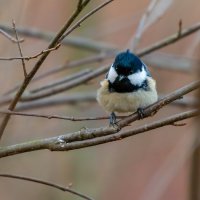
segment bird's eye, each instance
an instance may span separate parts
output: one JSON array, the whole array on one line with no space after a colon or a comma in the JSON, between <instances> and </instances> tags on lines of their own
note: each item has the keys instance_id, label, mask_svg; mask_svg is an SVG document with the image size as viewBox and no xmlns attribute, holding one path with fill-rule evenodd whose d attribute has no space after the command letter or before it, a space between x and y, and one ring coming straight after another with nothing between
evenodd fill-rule
<instances>
[{"instance_id":1,"label":"bird's eye","mask_svg":"<svg viewBox=\"0 0 200 200\"><path fill-rule=\"evenodd\" d=\"M129 74L133 74L134 72L135 71L131 70L130 69Z\"/></svg>"}]
</instances>

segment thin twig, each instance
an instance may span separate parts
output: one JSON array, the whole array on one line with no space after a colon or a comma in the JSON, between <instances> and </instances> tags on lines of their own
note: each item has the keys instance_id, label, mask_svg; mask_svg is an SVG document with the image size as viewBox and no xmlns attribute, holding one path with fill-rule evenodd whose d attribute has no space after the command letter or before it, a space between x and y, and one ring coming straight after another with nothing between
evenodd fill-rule
<instances>
[{"instance_id":1,"label":"thin twig","mask_svg":"<svg viewBox=\"0 0 200 200\"><path fill-rule=\"evenodd\" d=\"M70 46L89 51L98 53L103 52L108 52L113 50L116 49L116 46L108 44L103 42L99 42L90 38L87 38L75 36L72 36L65 38L62 43L63 45ZM25 36L31 37L44 40L49 42L50 41L55 37L55 33L51 32L44 31L36 28L28 27L17 27L17 30L20 35ZM0 30L2 29L6 31L11 34L13 33L12 30L12 28L7 25L0 24Z\"/></svg>"},{"instance_id":2,"label":"thin twig","mask_svg":"<svg viewBox=\"0 0 200 200\"><path fill-rule=\"evenodd\" d=\"M70 142L70 137L73 137L74 133L69 134L69 133L66 135L62 135L50 138L41 139L27 142L19 144L3 147L0 148L0 157L5 157L9 156L38 150L47 149L53 151L66 151L83 148L91 146L93 146L106 143L120 140L124 138L149 131L158 128L165 126L170 125L175 122L190 118L199 115L199 111L197 110L192 110L190 111L184 112L149 124L144 125L135 129L122 132L115 133L108 135L103 136L103 133L101 137L94 138L93 134L95 133L92 130L83 130L82 133L79 138ZM86 131L90 134L90 138L93 138L91 139L85 139L84 131L85 133ZM65 141L66 137L68 138L68 142Z\"/></svg>"},{"instance_id":3,"label":"thin twig","mask_svg":"<svg viewBox=\"0 0 200 200\"><path fill-rule=\"evenodd\" d=\"M61 85L68 82L81 77L85 75L90 73L93 70L89 69L85 69L81 71L68 76L55 81L48 84L32 90L30 90L30 93L34 93L41 92L41 91L49 89L55 87L59 85Z\"/></svg>"},{"instance_id":4,"label":"thin twig","mask_svg":"<svg viewBox=\"0 0 200 200\"><path fill-rule=\"evenodd\" d=\"M147 131L156 128L161 127L166 125L170 125L175 122L180 121L187 118L193 117L199 115L199 110L194 110L179 114L163 120L157 122L153 122L153 123L149 125L145 125L137 129L135 129L130 132L122 132L123 134L119 133L120 129L139 119L138 114L134 112L131 116L126 117L118 122L118 128L110 127L104 127L92 129L83 129L77 132L69 133L51 138L44 139L31 141L24 143L0 148L0 157L3 157L20 153L42 149L46 149L58 151L70 150L100 144L117 140L126 137ZM144 109L144 117L148 117L154 115L158 110L167 105L186 94L200 87L200 81L196 81L181 88L171 93L165 97L154 104Z\"/></svg>"},{"instance_id":5,"label":"thin twig","mask_svg":"<svg viewBox=\"0 0 200 200\"><path fill-rule=\"evenodd\" d=\"M151 13L155 7L157 3L160 0L151 0L148 7L142 17L137 28L134 36L131 40L131 48L130 48L132 52L134 52L138 45L142 35L145 25L146 21Z\"/></svg>"},{"instance_id":6,"label":"thin twig","mask_svg":"<svg viewBox=\"0 0 200 200\"><path fill-rule=\"evenodd\" d=\"M11 57L7 58L3 57L0 57L0 60L6 61L19 60L24 60L29 61L29 60L37 58L45 53L57 50L60 46L62 44L58 43L55 47L46 49L41 51L41 52L38 53L32 56L28 56L24 57L22 55L19 57Z\"/></svg>"},{"instance_id":7,"label":"thin twig","mask_svg":"<svg viewBox=\"0 0 200 200\"><path fill-rule=\"evenodd\" d=\"M18 110L18 112L6 110L0 110L1 115L2 114L6 114L22 116L31 117L36 117L50 119L59 119L73 121L85 121L98 120L102 120L109 119L109 116L107 115L108 116L92 117L71 117L67 116L55 115L50 114L48 115L36 113L31 113L19 112ZM118 119L126 117L127 116L117 116Z\"/></svg>"},{"instance_id":8,"label":"thin twig","mask_svg":"<svg viewBox=\"0 0 200 200\"><path fill-rule=\"evenodd\" d=\"M65 34L63 34L59 40L59 42L60 42L74 30L80 26L82 25L80 24L84 21L99 10L101 9L113 1L115 0L109 0L107 1L96 7L96 8L89 12L84 16L70 28L69 29ZM84 4L83 2L82 4Z\"/></svg>"},{"instance_id":9,"label":"thin twig","mask_svg":"<svg viewBox=\"0 0 200 200\"><path fill-rule=\"evenodd\" d=\"M182 31L180 35L177 35L177 33L158 42L142 50L137 53L138 56L141 57L154 51L158 49L162 48L183 38L199 30L200 28L200 24L192 26L190 28L183 30ZM92 72L91 73L91 74L86 75L75 81L70 83L67 85L62 87L62 88L57 89L58 93L66 90L81 84L92 79L97 77L97 76L101 75L106 72L109 68L109 66L106 67L106 66L96 70ZM31 99L31 100L48 96L51 94L54 94L49 91L50 92L48 92L44 94L38 94L38 98L37 96L33 96L29 98ZM26 100L30 99L27 97L26 96ZM55 93L56 95L57 93L57 92Z\"/></svg>"},{"instance_id":10,"label":"thin twig","mask_svg":"<svg viewBox=\"0 0 200 200\"><path fill-rule=\"evenodd\" d=\"M6 38L15 43L20 42L20 43L24 41L24 39L19 39L17 40L6 32L4 30L0 29L0 33L6 37Z\"/></svg>"},{"instance_id":11,"label":"thin twig","mask_svg":"<svg viewBox=\"0 0 200 200\"><path fill-rule=\"evenodd\" d=\"M157 51L157 53L146 55L143 59L146 64L150 66L154 66L154 68L177 71L180 72L187 72L192 73L192 69L196 68L199 64L200 63L198 60L190 59L186 57L175 55L175 56L170 54L162 53L158 53ZM97 62L103 62L104 58L106 59L109 57L107 56L114 57L112 56L117 54L113 52L111 53L110 51L109 55L108 55L104 53L93 56L90 56L82 59L69 62L62 66L58 66L53 68L53 69L47 71L40 75L35 77L32 81L37 81L48 76L61 71L64 70L70 69L78 66L92 63ZM4 92L3 96L6 96L12 93L18 89L20 85L16 86L5 93ZM157 59L154 59L156 55ZM72 76L76 75L74 74L75 75L70 75Z\"/></svg>"},{"instance_id":12,"label":"thin twig","mask_svg":"<svg viewBox=\"0 0 200 200\"><path fill-rule=\"evenodd\" d=\"M84 93L84 95L78 94L63 98L57 99L55 99L52 103L50 99L41 102L41 106L36 104L37 105L32 105L32 103L24 106L24 105L17 107L16 110L26 110L26 106L29 109L34 108L48 106L48 104L53 104L55 107L55 103L62 104L66 105L66 103L76 103L75 101L81 102L86 101L91 101L96 102L96 93ZM22 112L16 111L18 112L6 110L0 110L0 113L3 114L8 114L20 116L36 117L50 119L59 119L73 121L81 121L98 120L102 120L109 119L109 117L108 115L104 116L94 117L80 117L68 116L64 116L52 114L48 114L46 115L38 113L28 113ZM196 107L195 104L196 106L194 99L184 99L186 100L181 99L181 100L174 101L172 105L181 106ZM173 124L171 125L178 126L182 126L187 124ZM125 116L120 116L118 115L117 118L119 119L127 117Z\"/></svg>"},{"instance_id":13,"label":"thin twig","mask_svg":"<svg viewBox=\"0 0 200 200\"><path fill-rule=\"evenodd\" d=\"M188 57L177 55L160 52L154 52L144 57L143 60L149 67L153 66L153 68L167 70L173 71L175 72L190 73L192 74L194 71L194 69L198 68L200 63L200 60L188 58ZM156 56L156 60L155 58Z\"/></svg>"},{"instance_id":14,"label":"thin twig","mask_svg":"<svg viewBox=\"0 0 200 200\"><path fill-rule=\"evenodd\" d=\"M25 110L29 110L33 109L42 108L50 106L65 105L69 104L73 105L78 103L87 102L96 102L96 94L88 92L84 92L84 94L82 93L74 93L70 95L50 97L51 98L46 98L34 101L20 103L17 105L15 110L20 111Z\"/></svg>"},{"instance_id":15,"label":"thin twig","mask_svg":"<svg viewBox=\"0 0 200 200\"><path fill-rule=\"evenodd\" d=\"M107 59L112 58L117 54L117 53L116 49L115 51L105 53L101 53L93 56L91 56L77 60L71 61L66 63L66 64L59 66L58 66L43 73L36 77L35 78L34 80L39 80L43 78L45 78L50 75L54 75L52 74L60 72L67 69L69 69L74 68L82 65L91 64L97 62L99 63L102 62Z\"/></svg>"},{"instance_id":16,"label":"thin twig","mask_svg":"<svg viewBox=\"0 0 200 200\"><path fill-rule=\"evenodd\" d=\"M77 141L68 143L60 144L61 145L57 144L50 146L53 148L49 150L56 151L65 151L83 148L85 147L94 146L101 144L104 144L110 142L121 140L128 137L132 136L149 131L155 129L170 125L175 122L184 120L190 118L195 117L199 115L199 110L192 110L190 111L189 111L174 115L167 118L150 123L134 129L122 132L118 132L114 134L104 136L90 139L82 141ZM1 156L1 151L0 154Z\"/></svg>"},{"instance_id":17,"label":"thin twig","mask_svg":"<svg viewBox=\"0 0 200 200\"><path fill-rule=\"evenodd\" d=\"M84 199L88 200L92 200L93 199L81 193L71 189L65 186L62 186L57 184L42 180L30 177L21 176L17 175L9 174L0 174L0 177L10 178L14 179L23 180L31 182L37 183L48 186L52 187L65 192L68 192Z\"/></svg>"},{"instance_id":18,"label":"thin twig","mask_svg":"<svg viewBox=\"0 0 200 200\"><path fill-rule=\"evenodd\" d=\"M12 100L8 108L10 111L14 110L16 106L22 95L32 79L35 75L49 54L51 52L44 52L33 68L26 78L24 80L21 86L15 96ZM76 9L69 19L61 29L51 43L49 44L48 49L55 48L53 47L57 46L61 37L73 22L77 17L85 6L91 1L89 0L85 0L84 3L84 5L82 5L81 9ZM0 129L0 138L1 138L5 129L10 118L10 116L8 113L4 118L1 124Z\"/></svg>"},{"instance_id":19,"label":"thin twig","mask_svg":"<svg viewBox=\"0 0 200 200\"><path fill-rule=\"evenodd\" d=\"M83 83L85 83L94 78L95 78L101 74L105 73L108 69L109 68L108 66L104 66L85 75L81 77L74 80L68 82L62 85L60 85L54 88L49 88L51 89L46 90L33 94L29 94L23 95L20 99L20 101L28 101L37 100L46 97L54 95L60 93L69 89L71 89ZM11 101L13 97L11 96L6 96L0 99L0 105L6 104Z\"/></svg>"},{"instance_id":20,"label":"thin twig","mask_svg":"<svg viewBox=\"0 0 200 200\"><path fill-rule=\"evenodd\" d=\"M178 32L178 36L180 36L182 31L182 20L179 20L179 25L178 23L179 27Z\"/></svg>"},{"instance_id":21,"label":"thin twig","mask_svg":"<svg viewBox=\"0 0 200 200\"><path fill-rule=\"evenodd\" d=\"M66 31L72 23L80 13L83 9L90 1L91 0L85 0L82 4L81 8L77 8L68 21L63 27L48 47L48 49L54 48L56 46L66 37L63 36L66 36L79 26L81 22L82 22L90 16L102 8L109 3L113 1L111 0L110 0L102 4L87 14L82 18L67 32ZM14 98L10 104L8 109L13 111L25 90L28 85L37 72L40 67L49 54L51 52L45 52L40 58L32 70L22 84L20 88ZM0 127L0 139L10 118L10 116L8 113L4 118Z\"/></svg>"},{"instance_id":22,"label":"thin twig","mask_svg":"<svg viewBox=\"0 0 200 200\"><path fill-rule=\"evenodd\" d=\"M187 36L194 33L200 29L200 23L197 24L192 26L191 27L184 30L182 30L181 35L177 35L177 33L165 38L164 39L153 44L139 51L137 54L140 57L142 57L157 50L174 43L179 40L182 39ZM112 57L116 55L117 53L117 51L113 51L112 53L98 55L93 57L85 58L87 59L82 59L78 61L73 61L65 65L60 67L56 67L55 69L50 70L39 76L34 80L38 79L38 80L54 73L59 72L65 69L83 64L87 64L94 62L98 62L100 58L100 60ZM100 75L104 73L108 70L109 66L103 70L98 74L95 77ZM7 93L9 94L9 93L14 91L20 86L17 86L8 91ZM3 100L4 104L6 102L9 102L11 98L7 97L5 101ZM2 101L2 100L0 101L1 103ZM81 81L80 84L82 83Z\"/></svg>"},{"instance_id":23,"label":"thin twig","mask_svg":"<svg viewBox=\"0 0 200 200\"><path fill-rule=\"evenodd\" d=\"M189 35L194 33L198 31L199 29L200 31L200 23L198 23L186 29L182 30L181 34L178 34L176 33L162 40L157 42L150 46L141 50L137 53L139 56L143 56L150 53L154 51L162 48L178 41L179 40L180 40L188 36Z\"/></svg>"},{"instance_id":24,"label":"thin twig","mask_svg":"<svg viewBox=\"0 0 200 200\"><path fill-rule=\"evenodd\" d=\"M48 70L48 71L41 74L40 75L33 78L32 82L35 81L37 81L59 72L63 71L63 70L72 68L77 67L81 65L84 65L93 63L98 62L102 62L106 59L113 57L113 55L115 55L117 54L113 52L107 53L101 53L97 55L93 56L91 56L78 60L72 61L60 66L55 67L52 69ZM18 89L19 89L20 85L17 85L5 93L4 95L8 95L12 93Z\"/></svg>"},{"instance_id":25,"label":"thin twig","mask_svg":"<svg viewBox=\"0 0 200 200\"><path fill-rule=\"evenodd\" d=\"M15 35L17 42L18 47L20 55L22 58L21 60L23 69L24 77L25 79L27 77L27 73L25 63L23 56L22 50L20 44L18 34L16 29L16 25L14 19L12 22L14 31L15 33Z\"/></svg>"}]
</instances>

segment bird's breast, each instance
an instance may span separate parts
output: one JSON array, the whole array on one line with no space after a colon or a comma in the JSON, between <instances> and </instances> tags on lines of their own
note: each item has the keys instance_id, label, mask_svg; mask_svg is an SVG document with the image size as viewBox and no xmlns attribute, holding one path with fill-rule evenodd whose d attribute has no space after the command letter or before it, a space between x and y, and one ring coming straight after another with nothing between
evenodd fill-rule
<instances>
[{"instance_id":1,"label":"bird's breast","mask_svg":"<svg viewBox=\"0 0 200 200\"><path fill-rule=\"evenodd\" d=\"M148 85L150 85L151 90L145 90L139 89L138 91L134 92L121 93L119 92L110 92L109 89L109 84L108 80L104 80L101 84L101 88L98 91L97 95L97 99L100 105L105 108L106 111L113 112L133 112L137 110L139 108L143 108L157 101L157 94L155 82L153 79L149 78L146 80L148 81Z\"/></svg>"}]
</instances>

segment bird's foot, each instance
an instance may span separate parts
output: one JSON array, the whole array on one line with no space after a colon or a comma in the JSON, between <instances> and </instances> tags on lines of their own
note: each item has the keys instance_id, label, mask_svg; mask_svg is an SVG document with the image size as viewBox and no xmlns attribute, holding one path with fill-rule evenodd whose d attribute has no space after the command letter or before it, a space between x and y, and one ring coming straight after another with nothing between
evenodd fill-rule
<instances>
[{"instance_id":1,"label":"bird's foot","mask_svg":"<svg viewBox=\"0 0 200 200\"><path fill-rule=\"evenodd\" d=\"M109 125L110 127L117 128L119 127L116 120L117 119L115 114L113 111L110 116L109 121L110 122Z\"/></svg>"},{"instance_id":2,"label":"bird's foot","mask_svg":"<svg viewBox=\"0 0 200 200\"><path fill-rule=\"evenodd\" d=\"M138 108L137 111L137 113L140 121L142 119L145 117L144 109L142 108Z\"/></svg>"}]
</instances>

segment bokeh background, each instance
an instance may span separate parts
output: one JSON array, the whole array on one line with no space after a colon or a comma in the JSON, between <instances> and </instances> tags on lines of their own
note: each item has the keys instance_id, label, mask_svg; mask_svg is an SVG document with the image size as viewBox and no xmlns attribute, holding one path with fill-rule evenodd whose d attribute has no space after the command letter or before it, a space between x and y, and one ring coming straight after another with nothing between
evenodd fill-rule
<instances>
[{"instance_id":1,"label":"bokeh background","mask_svg":"<svg viewBox=\"0 0 200 200\"><path fill-rule=\"evenodd\" d=\"M190 177L190 151L195 128L193 120L187 120L187 125L182 127L169 126L115 142L68 152L51 152L47 150L37 151L8 157L0 159L0 173L9 173L39 178L63 185L72 184L72 188L96 199L109 200L130 200L135 199L139 200L154 199L163 200L180 199L185 200L189 199ZM64 45L58 50L51 53L38 72L37 75L58 67L66 63L102 53L107 53L109 49L123 50L129 47L139 22L150 2L146 0L135 1L127 0L116 0L83 23L81 27L75 30L69 37L80 38L84 41L105 46L100 50L70 45ZM156 79L159 94L166 94L194 80L195 72L199 57L199 51L200 31L186 38L148 55L143 58L150 67L152 74ZM57 33L75 9L77 1L65 0L14 0L0 0L0 25L12 26L12 20L14 19L17 27L34 28L44 31ZM107 125L108 121L72 122L63 120L34 118L30 117L12 116L1 141L1 145L7 145L35 139L49 137L79 130L84 127L97 127ZM187 28L200 21L200 5L199 0L172 0L167 10L161 10L162 15L151 24L144 32L136 51L148 46L178 31L178 24L182 19L182 27ZM26 112L33 112L45 114L54 114L79 117L86 116L99 116L107 114L95 101L95 94L100 82L104 76L100 76L80 86L57 95L51 98L70 97L80 95L78 100L57 105L52 105L35 108L26 108ZM0 178L0 199L4 200L23 199L31 199L45 200L58 199L62 200L67 199L73 200L81 198L44 186L19 180ZM21 61L0 61L0 94L2 95L14 86L21 83L23 79ZM42 86L85 69L96 69L111 63L113 59L105 59L100 62L84 65L62 71L29 85L28 90ZM185 105L173 104L162 109L155 117L137 122L131 125L133 127L180 112L187 110L191 107L190 100L194 98L192 94L187 96ZM47 47L49 41L21 35L26 40L21 44L24 56L34 55ZM19 56L17 45L0 35L0 57L10 57ZM103 1L93 0L84 11L82 15ZM27 70L30 71L37 59L32 59L26 63ZM87 96L86 100L80 99ZM178 70L174 69L178 66Z\"/></svg>"}]
</instances>

